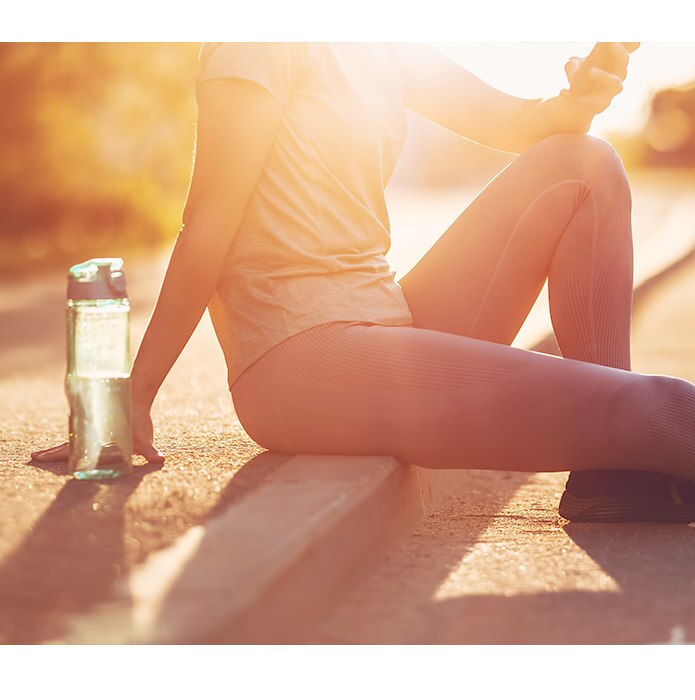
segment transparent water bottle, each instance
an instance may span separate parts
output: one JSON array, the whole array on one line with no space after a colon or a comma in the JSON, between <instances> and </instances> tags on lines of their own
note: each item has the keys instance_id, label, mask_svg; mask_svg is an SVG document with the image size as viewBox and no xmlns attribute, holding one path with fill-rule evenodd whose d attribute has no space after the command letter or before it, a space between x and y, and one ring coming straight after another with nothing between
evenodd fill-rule
<instances>
[{"instance_id":1,"label":"transparent water bottle","mask_svg":"<svg viewBox=\"0 0 695 700\"><path fill-rule=\"evenodd\" d=\"M132 471L132 452L130 386L129 307L122 258L95 258L71 267L68 274L67 305L67 369L65 387L70 409L69 426L69 468L77 479L108 479L120 477Z\"/></svg>"}]
</instances>

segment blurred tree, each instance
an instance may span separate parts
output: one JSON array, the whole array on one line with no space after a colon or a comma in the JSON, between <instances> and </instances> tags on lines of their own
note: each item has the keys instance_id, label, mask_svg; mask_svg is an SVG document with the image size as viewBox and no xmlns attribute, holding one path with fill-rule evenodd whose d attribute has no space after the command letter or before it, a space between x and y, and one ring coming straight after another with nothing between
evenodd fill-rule
<instances>
[{"instance_id":1,"label":"blurred tree","mask_svg":"<svg viewBox=\"0 0 695 700\"><path fill-rule=\"evenodd\" d=\"M0 112L0 270L29 261L66 261L82 255L116 255L121 247L156 242L174 236L178 230L190 173L195 117L194 82L199 44L171 43L0 43L0 87L4 108Z\"/></svg>"},{"instance_id":2,"label":"blurred tree","mask_svg":"<svg viewBox=\"0 0 695 700\"><path fill-rule=\"evenodd\" d=\"M661 90L654 94L651 101L649 117L641 132L647 145L646 158L648 164L654 165L695 167L695 79L685 84Z\"/></svg>"},{"instance_id":3,"label":"blurred tree","mask_svg":"<svg viewBox=\"0 0 695 700\"><path fill-rule=\"evenodd\" d=\"M627 166L633 166L651 168L679 168L692 170L695 166L695 80L691 80L681 85L673 86L655 91L651 96L648 106L648 115L643 125L637 133L612 133L611 139Z\"/></svg>"}]
</instances>

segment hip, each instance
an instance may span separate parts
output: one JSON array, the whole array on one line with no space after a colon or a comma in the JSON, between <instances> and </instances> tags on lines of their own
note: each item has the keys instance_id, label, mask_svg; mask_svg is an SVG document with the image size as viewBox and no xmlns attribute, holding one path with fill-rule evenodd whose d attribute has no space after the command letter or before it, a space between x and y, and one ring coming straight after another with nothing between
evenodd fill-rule
<instances>
[{"instance_id":1,"label":"hip","mask_svg":"<svg viewBox=\"0 0 695 700\"><path fill-rule=\"evenodd\" d=\"M302 378L311 378L311 368L317 356L329 354L339 345L345 334L357 329L380 325L365 321L332 321L308 328L293 335L276 344L243 371L230 387L232 399L237 416L246 432L259 444L273 451L288 453L295 453L285 428L285 396L303 394Z\"/></svg>"}]
</instances>

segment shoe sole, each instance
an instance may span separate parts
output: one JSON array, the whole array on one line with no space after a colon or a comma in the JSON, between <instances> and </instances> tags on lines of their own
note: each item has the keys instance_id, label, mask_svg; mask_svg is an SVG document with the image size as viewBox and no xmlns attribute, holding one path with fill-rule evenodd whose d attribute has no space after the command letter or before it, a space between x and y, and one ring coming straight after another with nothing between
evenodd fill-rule
<instances>
[{"instance_id":1,"label":"shoe sole","mask_svg":"<svg viewBox=\"0 0 695 700\"><path fill-rule=\"evenodd\" d=\"M561 498L558 509L560 515L571 522L628 522L637 521L686 523L695 522L695 507L674 503L659 502L647 499L610 497L580 498L565 491Z\"/></svg>"}]
</instances>

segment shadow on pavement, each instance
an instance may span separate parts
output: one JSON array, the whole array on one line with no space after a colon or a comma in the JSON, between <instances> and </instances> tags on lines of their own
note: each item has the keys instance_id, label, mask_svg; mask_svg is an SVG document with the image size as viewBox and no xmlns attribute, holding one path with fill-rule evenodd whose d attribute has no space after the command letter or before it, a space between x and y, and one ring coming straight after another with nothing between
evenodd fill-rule
<instances>
[{"instance_id":1,"label":"shadow on pavement","mask_svg":"<svg viewBox=\"0 0 695 700\"><path fill-rule=\"evenodd\" d=\"M654 595L655 589L644 591L642 595L614 592L572 590L554 592L522 593L507 597L502 595L470 595L441 602L433 606L423 618L426 622L408 642L418 644L653 644L691 640L694 631L692 609L684 613L677 602Z\"/></svg>"},{"instance_id":2,"label":"shadow on pavement","mask_svg":"<svg viewBox=\"0 0 695 700\"><path fill-rule=\"evenodd\" d=\"M90 482L74 480L67 482L38 522L18 548L5 559L0 567L0 642L8 644L31 644L60 635L64 614L82 609L109 598L114 584L125 568L124 525L125 507L129 498L148 474L161 468L158 464L135 467L134 473L115 482ZM47 468L54 473L65 473L65 466Z\"/></svg>"},{"instance_id":3,"label":"shadow on pavement","mask_svg":"<svg viewBox=\"0 0 695 700\"><path fill-rule=\"evenodd\" d=\"M617 624L622 616L625 623L641 622L641 630L658 630L666 619L673 626L680 625L689 641L695 639L695 599L693 595L693 582L695 578L695 533L684 525L661 523L576 524L565 526L565 533L620 585L621 593L610 607L603 610L602 624ZM640 642L651 641L643 638L635 640ZM663 642L669 637L661 635Z\"/></svg>"}]
</instances>

